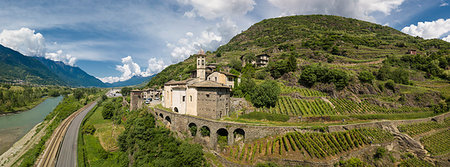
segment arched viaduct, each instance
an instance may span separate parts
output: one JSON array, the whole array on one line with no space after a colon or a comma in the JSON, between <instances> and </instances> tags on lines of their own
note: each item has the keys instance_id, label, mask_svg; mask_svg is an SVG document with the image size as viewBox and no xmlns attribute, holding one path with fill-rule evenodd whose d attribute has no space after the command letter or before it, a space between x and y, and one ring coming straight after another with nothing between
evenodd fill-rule
<instances>
[{"instance_id":1,"label":"arched viaduct","mask_svg":"<svg viewBox=\"0 0 450 167\"><path fill-rule=\"evenodd\" d=\"M160 120L169 127L171 131L189 135L193 137L195 141L204 145L210 148L216 148L218 142L218 138L222 135L222 141L226 141L229 146L236 142L245 142L250 141L272 135L276 135L283 134L290 131L301 130L296 127L276 127L260 126L250 125L232 122L220 121L196 117L195 116L180 114L173 112L166 111L161 109L154 108L149 110L158 120ZM209 130L209 134L205 133ZM192 130L195 133L191 133Z\"/></svg>"},{"instance_id":2,"label":"arched viaduct","mask_svg":"<svg viewBox=\"0 0 450 167\"><path fill-rule=\"evenodd\" d=\"M176 132L180 135L189 135L193 137L195 142L196 142L213 149L217 148L219 138L222 137L222 141L226 141L229 146L237 142L247 142L268 136L286 134L284 133L295 131L302 131L300 132L312 131L301 127L297 127L289 126L291 127L275 126L263 126L251 125L240 123L220 121L197 117L189 115L181 114L160 109L154 108L149 110L157 119L162 121L171 131ZM431 121L443 122L445 118L450 117L450 112L436 116L427 118L408 120L380 121L366 123L342 125L336 125L328 126L328 132L344 131L349 129L369 127L382 129L387 126L392 127L401 124L417 123ZM208 131L209 129L209 133L205 133Z\"/></svg>"}]
</instances>

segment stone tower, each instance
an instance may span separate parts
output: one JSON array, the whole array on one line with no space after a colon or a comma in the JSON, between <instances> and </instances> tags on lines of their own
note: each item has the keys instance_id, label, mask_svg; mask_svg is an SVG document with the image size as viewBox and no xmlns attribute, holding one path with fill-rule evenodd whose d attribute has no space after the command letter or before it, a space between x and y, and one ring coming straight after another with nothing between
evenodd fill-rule
<instances>
[{"instance_id":1,"label":"stone tower","mask_svg":"<svg viewBox=\"0 0 450 167\"><path fill-rule=\"evenodd\" d=\"M197 59L197 73L196 71L197 78L199 78L201 80L206 80L206 56L203 50L200 50L198 54L196 55Z\"/></svg>"}]
</instances>

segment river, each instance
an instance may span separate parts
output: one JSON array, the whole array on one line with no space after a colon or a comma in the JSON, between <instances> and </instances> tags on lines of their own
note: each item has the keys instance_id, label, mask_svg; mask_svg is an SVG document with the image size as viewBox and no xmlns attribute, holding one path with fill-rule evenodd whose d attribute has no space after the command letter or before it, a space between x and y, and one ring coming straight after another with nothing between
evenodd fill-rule
<instances>
[{"instance_id":1,"label":"river","mask_svg":"<svg viewBox=\"0 0 450 167\"><path fill-rule=\"evenodd\" d=\"M30 130L36 125L44 120L47 115L54 110L54 109L59 103L63 98L62 96L57 97L47 98L46 100L30 110L22 112L15 114L11 114L3 116L0 116L0 155L9 149L12 145L26 134Z\"/></svg>"}]
</instances>

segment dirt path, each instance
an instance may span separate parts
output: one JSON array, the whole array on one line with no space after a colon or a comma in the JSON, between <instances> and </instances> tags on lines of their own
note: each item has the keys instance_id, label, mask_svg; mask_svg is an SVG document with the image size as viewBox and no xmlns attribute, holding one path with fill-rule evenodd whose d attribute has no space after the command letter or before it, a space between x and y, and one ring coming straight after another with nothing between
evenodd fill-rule
<instances>
[{"instance_id":1,"label":"dirt path","mask_svg":"<svg viewBox=\"0 0 450 167\"><path fill-rule=\"evenodd\" d=\"M44 135L47 128L51 123L53 119L50 121L45 121L40 123L35 126L23 137L18 141L7 151L0 156L0 166L11 166L30 149L36 144L37 144ZM44 126L40 131L36 133L37 128L42 125Z\"/></svg>"},{"instance_id":2,"label":"dirt path","mask_svg":"<svg viewBox=\"0 0 450 167\"><path fill-rule=\"evenodd\" d=\"M361 63L357 63L341 64L336 64L340 66L345 66L349 67L350 66L365 65L379 64L383 62L385 60L383 59L379 59L379 60L368 62Z\"/></svg>"}]
</instances>

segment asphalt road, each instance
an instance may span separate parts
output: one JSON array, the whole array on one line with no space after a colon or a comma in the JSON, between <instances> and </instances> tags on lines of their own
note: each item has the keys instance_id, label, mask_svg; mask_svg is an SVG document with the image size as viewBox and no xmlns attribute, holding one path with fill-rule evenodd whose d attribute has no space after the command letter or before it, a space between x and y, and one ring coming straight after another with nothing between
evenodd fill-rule
<instances>
[{"instance_id":1,"label":"asphalt road","mask_svg":"<svg viewBox=\"0 0 450 167\"><path fill-rule=\"evenodd\" d=\"M61 148L58 155L56 165L58 167L76 167L77 165L77 150L78 132L82 121L86 115L97 103L97 101L90 106L86 108L86 109L76 116L69 126L64 137Z\"/></svg>"}]
</instances>

